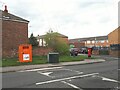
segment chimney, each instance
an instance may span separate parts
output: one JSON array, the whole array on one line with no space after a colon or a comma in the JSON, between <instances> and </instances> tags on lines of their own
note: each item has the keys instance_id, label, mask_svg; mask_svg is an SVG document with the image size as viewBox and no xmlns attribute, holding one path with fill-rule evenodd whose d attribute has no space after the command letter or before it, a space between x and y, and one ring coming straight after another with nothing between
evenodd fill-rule
<instances>
[{"instance_id":1,"label":"chimney","mask_svg":"<svg viewBox=\"0 0 120 90\"><path fill-rule=\"evenodd\" d=\"M7 6L5 5L4 13L5 12L7 12L8 14Z\"/></svg>"}]
</instances>

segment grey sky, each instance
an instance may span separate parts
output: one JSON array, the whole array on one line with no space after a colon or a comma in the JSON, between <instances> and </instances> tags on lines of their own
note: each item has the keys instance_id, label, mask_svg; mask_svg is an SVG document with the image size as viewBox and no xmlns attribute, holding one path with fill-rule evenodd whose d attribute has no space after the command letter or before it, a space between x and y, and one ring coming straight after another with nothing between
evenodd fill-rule
<instances>
[{"instance_id":1,"label":"grey sky","mask_svg":"<svg viewBox=\"0 0 120 90\"><path fill-rule=\"evenodd\" d=\"M118 27L118 1L120 0L13 0L15 1L7 0L0 0L1 9L2 9L3 11L5 3L8 7L9 13L11 13L21 17L30 21L29 26L29 36L33 31L33 33L36 37L38 34L41 35L45 34L51 27L52 29L52 30L56 32L56 31L62 34L66 35L70 38L79 38L86 37L99 36L106 35Z\"/></svg>"}]
</instances>

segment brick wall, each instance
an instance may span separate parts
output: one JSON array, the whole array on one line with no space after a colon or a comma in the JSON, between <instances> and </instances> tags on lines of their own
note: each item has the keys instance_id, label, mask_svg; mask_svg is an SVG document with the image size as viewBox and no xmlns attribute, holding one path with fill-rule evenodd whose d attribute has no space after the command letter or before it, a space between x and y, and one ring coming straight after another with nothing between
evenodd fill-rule
<instances>
[{"instance_id":1,"label":"brick wall","mask_svg":"<svg viewBox=\"0 0 120 90\"><path fill-rule=\"evenodd\" d=\"M74 42L75 47L80 48L81 47L85 47L85 43L81 42Z\"/></svg>"},{"instance_id":2,"label":"brick wall","mask_svg":"<svg viewBox=\"0 0 120 90\"><path fill-rule=\"evenodd\" d=\"M3 57L12 57L17 56L18 50L18 48L20 44L24 44L28 43L28 23L18 22L7 20L3 20L2 23L2 49L3 53L2 51Z\"/></svg>"},{"instance_id":3,"label":"brick wall","mask_svg":"<svg viewBox=\"0 0 120 90\"><path fill-rule=\"evenodd\" d=\"M110 45L115 45L120 44L119 33L120 35L120 27L119 27L113 31L112 32L108 34L108 38ZM110 50L109 52L110 56L119 57L120 57L120 50L118 49L114 49L116 50ZM115 48L115 47L114 46L114 48Z\"/></svg>"},{"instance_id":4,"label":"brick wall","mask_svg":"<svg viewBox=\"0 0 120 90\"><path fill-rule=\"evenodd\" d=\"M43 47L37 47L39 48L34 48L32 52L33 54L33 56L37 56L46 55L50 52L52 51L52 49Z\"/></svg>"},{"instance_id":5,"label":"brick wall","mask_svg":"<svg viewBox=\"0 0 120 90\"><path fill-rule=\"evenodd\" d=\"M120 33L120 27L119 27L113 31L112 32L108 34L108 39L110 44L120 44L120 39L118 39L119 37L118 36Z\"/></svg>"},{"instance_id":6,"label":"brick wall","mask_svg":"<svg viewBox=\"0 0 120 90\"><path fill-rule=\"evenodd\" d=\"M99 55L99 50L93 50L92 53L94 55Z\"/></svg>"},{"instance_id":7,"label":"brick wall","mask_svg":"<svg viewBox=\"0 0 120 90\"><path fill-rule=\"evenodd\" d=\"M118 50L113 50L115 51L111 50L109 52L110 56L116 57L120 57L120 51Z\"/></svg>"},{"instance_id":8,"label":"brick wall","mask_svg":"<svg viewBox=\"0 0 120 90\"><path fill-rule=\"evenodd\" d=\"M68 44L69 44L68 38L61 38Z\"/></svg>"}]
</instances>

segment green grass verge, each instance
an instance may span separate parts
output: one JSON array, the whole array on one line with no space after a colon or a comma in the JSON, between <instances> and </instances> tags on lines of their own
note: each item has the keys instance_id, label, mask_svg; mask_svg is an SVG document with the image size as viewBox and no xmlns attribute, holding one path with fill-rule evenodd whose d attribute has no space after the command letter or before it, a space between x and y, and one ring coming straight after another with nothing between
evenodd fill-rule
<instances>
[{"instance_id":1,"label":"green grass verge","mask_svg":"<svg viewBox=\"0 0 120 90\"><path fill-rule=\"evenodd\" d=\"M87 56L81 55L79 56L74 56L76 57L70 56L60 56L59 60L61 61L59 62L68 62L77 61L81 61L85 59L87 59L89 58ZM94 57L91 57L88 59L96 59Z\"/></svg>"},{"instance_id":2,"label":"green grass verge","mask_svg":"<svg viewBox=\"0 0 120 90\"><path fill-rule=\"evenodd\" d=\"M21 63L19 62L18 58L6 58L2 60L2 67L13 66L27 65L31 65L40 64L47 64L48 63L47 58L47 56L33 56L32 61L33 62ZM60 62L66 62L79 61L86 59L88 59L88 58L89 57L81 55L79 56L74 57L70 56L60 56L59 59ZM93 57L89 58L89 59L94 59L94 57Z\"/></svg>"}]
</instances>

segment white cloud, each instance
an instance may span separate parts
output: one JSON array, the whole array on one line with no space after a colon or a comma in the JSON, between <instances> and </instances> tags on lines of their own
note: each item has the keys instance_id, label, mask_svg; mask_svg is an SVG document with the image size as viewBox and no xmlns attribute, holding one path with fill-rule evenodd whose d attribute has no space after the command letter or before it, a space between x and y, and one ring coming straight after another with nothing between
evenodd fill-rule
<instances>
[{"instance_id":1,"label":"white cloud","mask_svg":"<svg viewBox=\"0 0 120 90\"><path fill-rule=\"evenodd\" d=\"M14 2L11 2L11 0L0 0L0 1L4 2L8 5L9 11L9 12L24 18L30 20L29 27L29 36L32 31L35 35L41 34L40 35L44 34L51 28L55 31L57 31L68 36L70 38L88 37L95 36L107 35L110 32L116 28L117 28L118 22L117 24L118 16L118 1L120 0L14 0Z\"/></svg>"}]
</instances>

